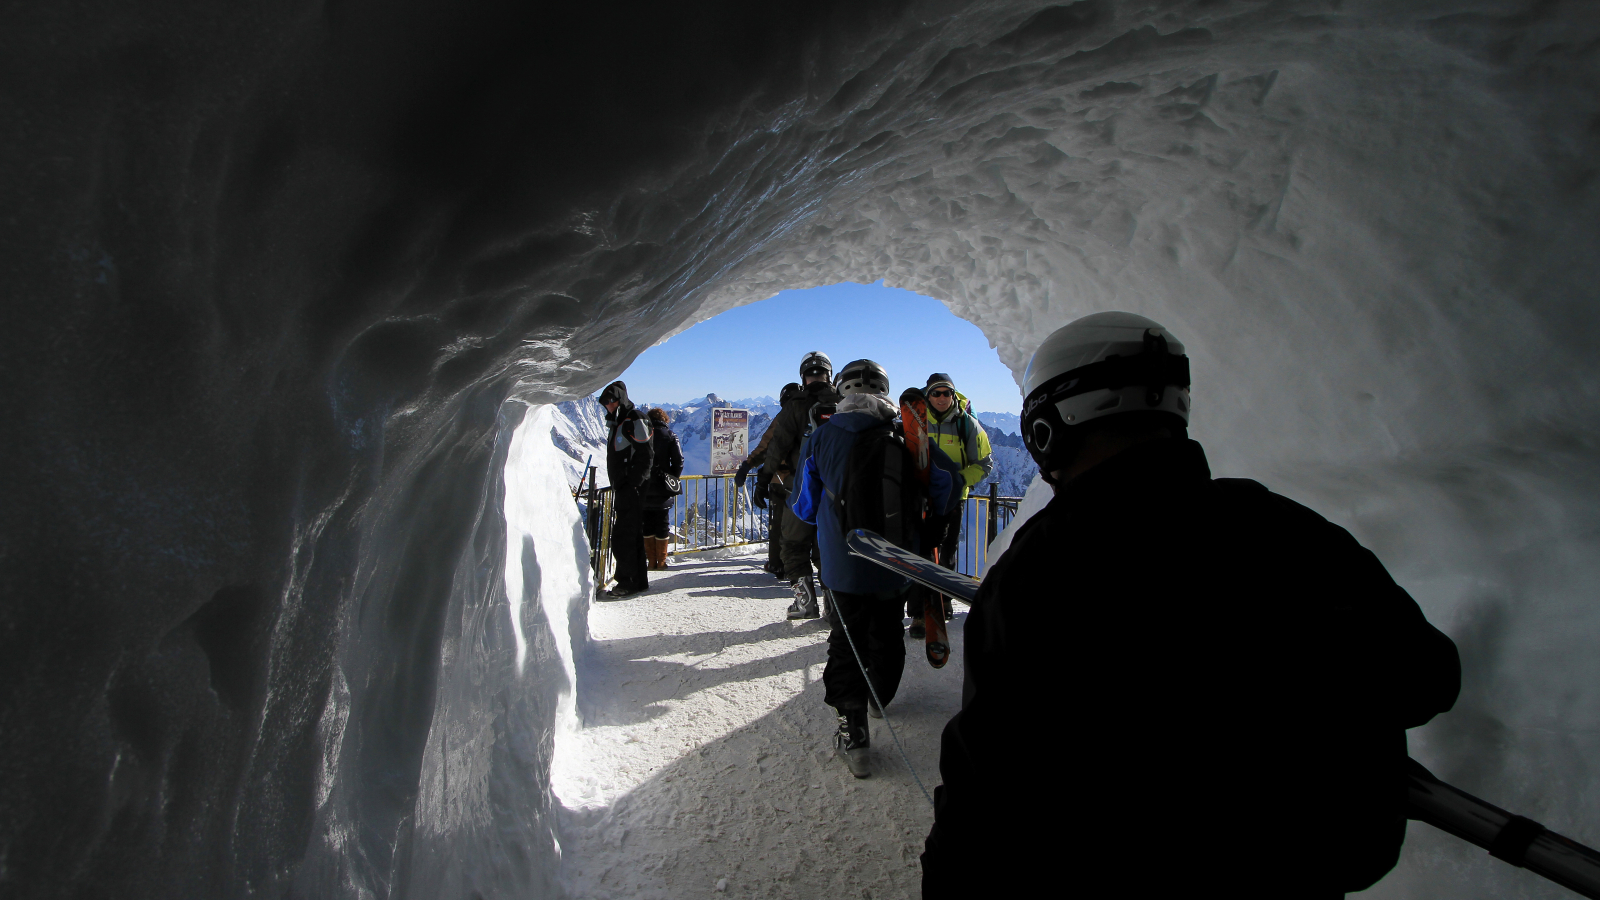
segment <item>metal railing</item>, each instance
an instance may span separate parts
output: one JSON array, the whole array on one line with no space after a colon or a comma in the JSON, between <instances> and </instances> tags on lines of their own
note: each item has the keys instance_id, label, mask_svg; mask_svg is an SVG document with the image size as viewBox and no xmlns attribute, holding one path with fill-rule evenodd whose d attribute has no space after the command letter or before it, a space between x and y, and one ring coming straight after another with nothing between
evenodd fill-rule
<instances>
[{"instance_id":1,"label":"metal railing","mask_svg":"<svg viewBox=\"0 0 1600 900\"><path fill-rule=\"evenodd\" d=\"M669 517L675 548L672 553L683 554L767 542L770 537L769 508L756 508L751 501L748 488L734 488L732 476L684 476L681 480L683 492L676 497Z\"/></svg>"},{"instance_id":2,"label":"metal railing","mask_svg":"<svg viewBox=\"0 0 1600 900\"><path fill-rule=\"evenodd\" d=\"M955 571L977 578L983 577L992 561L988 557L988 547L1000 530L1007 526L1015 515L1021 498L998 496L998 483L990 482L986 495L972 494L967 497L963 507L960 537L955 560Z\"/></svg>"},{"instance_id":3,"label":"metal railing","mask_svg":"<svg viewBox=\"0 0 1600 900\"><path fill-rule=\"evenodd\" d=\"M682 492L674 498L667 518L671 532L672 554L680 555L767 542L769 538L770 524L769 509L755 507L750 501L748 488L735 489L732 476L683 476L680 480ZM611 539L615 517L612 488L596 486L596 467L590 466L574 497L585 508L585 526L591 549L590 562L597 587L605 585L616 569Z\"/></svg>"},{"instance_id":4,"label":"metal railing","mask_svg":"<svg viewBox=\"0 0 1600 900\"><path fill-rule=\"evenodd\" d=\"M682 493L675 497L668 518L672 536L672 554L679 555L767 542L770 538L770 511L751 505L747 489L734 489L731 476L682 476ZM1015 515L1020 498L998 496L998 485L990 482L987 494L971 494L964 503L955 570L980 579L989 568L988 546ZM615 515L611 487L597 487L595 467L590 466L574 497L584 508L586 531L591 548L590 561L596 585L604 587L614 571L615 563L610 542Z\"/></svg>"}]
</instances>

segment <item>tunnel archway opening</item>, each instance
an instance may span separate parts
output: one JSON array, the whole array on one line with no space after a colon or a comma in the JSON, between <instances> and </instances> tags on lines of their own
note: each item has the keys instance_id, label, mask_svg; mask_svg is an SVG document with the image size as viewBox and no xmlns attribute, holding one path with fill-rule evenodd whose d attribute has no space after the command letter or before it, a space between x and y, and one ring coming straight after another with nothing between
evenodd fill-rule
<instances>
[{"instance_id":1,"label":"tunnel archway opening","mask_svg":"<svg viewBox=\"0 0 1600 900\"><path fill-rule=\"evenodd\" d=\"M917 855L928 812L911 773L936 778L938 730L957 708L962 673L959 661L937 673L914 657L891 710L909 764L894 755L885 733L877 780L859 784L838 781L827 739L837 723L820 699L826 630L818 620L784 620L792 589L758 570L767 552L759 545L672 555L672 570L651 573L651 591L622 602L592 601L573 615L569 693L554 741L551 790L560 812L562 885L577 896L635 894L653 880L741 892L780 882L794 895L822 894L868 883L874 892L915 892ZM777 407L773 396L796 375L800 358L822 348L839 368L853 358L874 358L889 370L892 396L943 371L976 401L972 407L994 442L996 488L1020 497L1036 471L1015 433L1019 399L1014 373L1001 364L981 332L933 298L878 284L839 284L786 292L717 314L659 343L620 374L638 406L667 409L684 450L686 475L708 474L709 407L745 409L751 413L750 446L756 445ZM571 524L563 521L554 540L546 527L553 510L512 494L541 484L532 471L564 469L570 486L580 490L584 463L604 464L604 425L593 397L542 407L521 424L506 465L508 524L514 533L546 530L536 542L548 547L569 539ZM869 834L831 846L839 805L870 805ZM537 584L519 594L522 569L508 558L507 583L514 621L525 596L541 597ZM968 515L960 546L982 538L983 521ZM959 648L966 607L959 603L950 634Z\"/></svg>"}]
</instances>

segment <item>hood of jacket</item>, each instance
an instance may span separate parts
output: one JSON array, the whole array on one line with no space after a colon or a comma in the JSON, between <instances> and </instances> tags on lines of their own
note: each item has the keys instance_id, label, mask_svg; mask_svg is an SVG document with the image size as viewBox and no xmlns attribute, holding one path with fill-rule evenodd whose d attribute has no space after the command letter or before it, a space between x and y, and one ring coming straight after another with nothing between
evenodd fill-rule
<instances>
[{"instance_id":1,"label":"hood of jacket","mask_svg":"<svg viewBox=\"0 0 1600 900\"><path fill-rule=\"evenodd\" d=\"M842 427L849 431L858 432L891 420L899 414L899 410L884 394L858 393L845 396L839 403L836 411L828 424Z\"/></svg>"},{"instance_id":2,"label":"hood of jacket","mask_svg":"<svg viewBox=\"0 0 1600 900\"><path fill-rule=\"evenodd\" d=\"M613 422L617 416L633 410L634 406L629 397L625 383L619 380L611 383L598 395L597 399L611 397L615 398L619 405L615 412L608 411L605 417Z\"/></svg>"}]
</instances>

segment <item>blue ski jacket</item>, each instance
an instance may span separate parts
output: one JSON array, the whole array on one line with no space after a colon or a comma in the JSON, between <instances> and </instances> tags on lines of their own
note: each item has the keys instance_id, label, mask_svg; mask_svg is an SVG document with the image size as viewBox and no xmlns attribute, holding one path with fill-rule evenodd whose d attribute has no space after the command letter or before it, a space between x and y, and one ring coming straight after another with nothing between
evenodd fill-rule
<instances>
[{"instance_id":1,"label":"blue ski jacket","mask_svg":"<svg viewBox=\"0 0 1600 900\"><path fill-rule=\"evenodd\" d=\"M838 413L806 439L800 450L799 481L791 499L791 509L801 520L817 526L823 583L833 590L855 593L893 592L908 586L909 580L867 560L850 555L846 547L844 530L825 492L842 485L851 451L862 433L887 421L893 406L885 399L880 409L850 410L861 403L849 403L849 396ZM930 458L933 462L928 490L931 510L938 515L948 513L953 500L959 503L959 468L930 441Z\"/></svg>"}]
</instances>

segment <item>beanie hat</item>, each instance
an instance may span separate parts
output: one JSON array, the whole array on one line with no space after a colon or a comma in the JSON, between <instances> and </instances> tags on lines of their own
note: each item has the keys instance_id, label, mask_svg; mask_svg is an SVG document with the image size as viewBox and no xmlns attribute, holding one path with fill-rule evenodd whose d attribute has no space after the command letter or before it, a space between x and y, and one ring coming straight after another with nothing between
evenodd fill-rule
<instances>
[{"instance_id":1,"label":"beanie hat","mask_svg":"<svg viewBox=\"0 0 1600 900\"><path fill-rule=\"evenodd\" d=\"M949 388L953 393L955 389L952 381L949 375L945 373L934 373L928 376L924 391L925 394L930 393L936 388L941 387Z\"/></svg>"}]
</instances>

